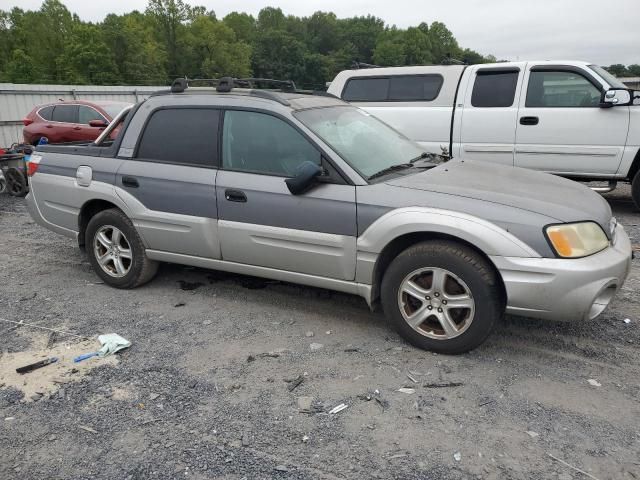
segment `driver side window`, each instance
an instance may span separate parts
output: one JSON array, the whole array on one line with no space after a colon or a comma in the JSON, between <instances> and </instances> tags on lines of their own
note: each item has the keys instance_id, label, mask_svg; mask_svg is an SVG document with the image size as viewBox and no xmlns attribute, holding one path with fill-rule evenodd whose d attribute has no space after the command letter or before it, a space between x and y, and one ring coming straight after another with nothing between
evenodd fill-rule
<instances>
[{"instance_id":1,"label":"driver side window","mask_svg":"<svg viewBox=\"0 0 640 480\"><path fill-rule=\"evenodd\" d=\"M579 74L569 71L531 71L530 74L526 100L526 107L562 107L566 108L585 107L599 107L601 91L586 78Z\"/></svg>"},{"instance_id":2,"label":"driver side window","mask_svg":"<svg viewBox=\"0 0 640 480\"><path fill-rule=\"evenodd\" d=\"M230 170L252 172L287 177L294 176L298 167L306 160L321 165L321 154L309 141L290 125L274 116L257 112L229 110L225 112L223 131L223 168Z\"/></svg>"}]
</instances>

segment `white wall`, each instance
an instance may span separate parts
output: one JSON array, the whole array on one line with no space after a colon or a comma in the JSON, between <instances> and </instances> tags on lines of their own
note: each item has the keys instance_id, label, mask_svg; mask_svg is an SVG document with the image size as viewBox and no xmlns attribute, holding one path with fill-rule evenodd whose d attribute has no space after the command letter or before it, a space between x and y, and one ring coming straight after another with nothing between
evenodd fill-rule
<instances>
[{"instance_id":1,"label":"white wall","mask_svg":"<svg viewBox=\"0 0 640 480\"><path fill-rule=\"evenodd\" d=\"M94 86L72 85L40 85L0 83L0 147L8 147L13 143L22 141L22 131L23 125L22 120L35 106L47 103L56 102L60 100L107 100L135 102L143 100L155 91L170 88L165 86Z\"/></svg>"}]
</instances>

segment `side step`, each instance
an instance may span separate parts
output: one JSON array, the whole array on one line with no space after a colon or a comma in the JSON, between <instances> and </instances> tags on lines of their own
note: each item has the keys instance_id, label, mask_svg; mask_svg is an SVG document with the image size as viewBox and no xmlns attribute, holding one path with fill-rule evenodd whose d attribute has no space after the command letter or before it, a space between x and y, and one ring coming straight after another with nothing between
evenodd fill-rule
<instances>
[{"instance_id":1,"label":"side step","mask_svg":"<svg viewBox=\"0 0 640 480\"><path fill-rule=\"evenodd\" d=\"M615 180L610 180L607 187L589 187L594 191L600 193L607 193L612 191L616 189L617 185L617 181Z\"/></svg>"}]
</instances>

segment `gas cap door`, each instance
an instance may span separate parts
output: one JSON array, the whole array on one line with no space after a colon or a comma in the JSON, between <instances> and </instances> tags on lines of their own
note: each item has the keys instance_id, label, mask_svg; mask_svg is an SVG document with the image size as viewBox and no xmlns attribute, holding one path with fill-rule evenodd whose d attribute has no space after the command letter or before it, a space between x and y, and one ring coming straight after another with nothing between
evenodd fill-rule
<instances>
[{"instance_id":1,"label":"gas cap door","mask_svg":"<svg viewBox=\"0 0 640 480\"><path fill-rule=\"evenodd\" d=\"M86 187L90 186L92 179L92 168L88 166L81 166L77 168L76 177L77 185L81 186Z\"/></svg>"}]
</instances>

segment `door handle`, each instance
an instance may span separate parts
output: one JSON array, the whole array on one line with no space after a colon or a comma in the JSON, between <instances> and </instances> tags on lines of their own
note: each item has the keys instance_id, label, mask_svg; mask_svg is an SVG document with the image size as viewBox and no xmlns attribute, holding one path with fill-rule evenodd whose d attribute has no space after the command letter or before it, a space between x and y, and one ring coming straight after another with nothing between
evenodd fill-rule
<instances>
[{"instance_id":1,"label":"door handle","mask_svg":"<svg viewBox=\"0 0 640 480\"><path fill-rule=\"evenodd\" d=\"M72 129L74 130L81 130L81 127L79 126L77 126Z\"/></svg>"},{"instance_id":2,"label":"door handle","mask_svg":"<svg viewBox=\"0 0 640 480\"><path fill-rule=\"evenodd\" d=\"M49 124L45 125L45 128L53 128L53 125Z\"/></svg>"},{"instance_id":3,"label":"door handle","mask_svg":"<svg viewBox=\"0 0 640 480\"><path fill-rule=\"evenodd\" d=\"M123 176L122 179L122 185L126 187L137 188L139 187L139 183L135 177Z\"/></svg>"},{"instance_id":4,"label":"door handle","mask_svg":"<svg viewBox=\"0 0 640 480\"><path fill-rule=\"evenodd\" d=\"M520 124L523 125L537 125L539 122L539 117L535 116L524 116L520 118Z\"/></svg>"},{"instance_id":5,"label":"door handle","mask_svg":"<svg viewBox=\"0 0 640 480\"><path fill-rule=\"evenodd\" d=\"M247 198L245 193L241 191L237 190L228 189L226 190L225 191L225 196L226 200L230 201L243 203L247 202Z\"/></svg>"}]
</instances>

